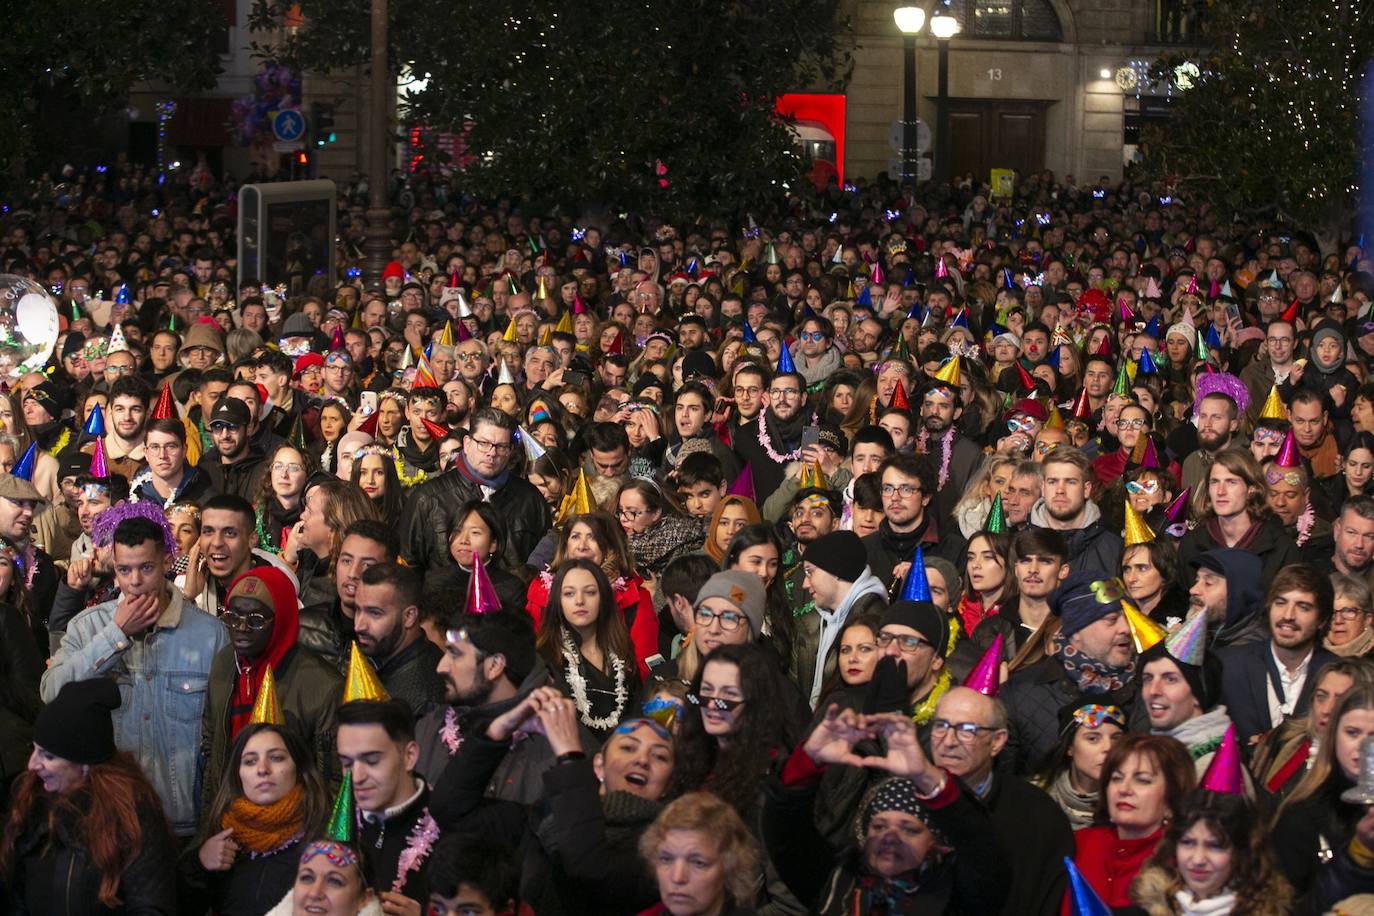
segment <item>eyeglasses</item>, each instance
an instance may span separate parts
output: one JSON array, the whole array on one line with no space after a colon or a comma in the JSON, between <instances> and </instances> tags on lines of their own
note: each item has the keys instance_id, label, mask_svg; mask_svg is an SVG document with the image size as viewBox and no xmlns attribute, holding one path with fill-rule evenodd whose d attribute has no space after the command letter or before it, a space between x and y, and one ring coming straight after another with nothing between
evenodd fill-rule
<instances>
[{"instance_id":1,"label":"eyeglasses","mask_svg":"<svg viewBox=\"0 0 1374 916\"><path fill-rule=\"evenodd\" d=\"M238 629L252 631L260 631L268 625L268 619L265 615L258 613L250 613L245 616L226 609L221 616L224 625L231 629Z\"/></svg>"},{"instance_id":2,"label":"eyeglasses","mask_svg":"<svg viewBox=\"0 0 1374 916\"><path fill-rule=\"evenodd\" d=\"M1118 419L1116 426L1120 430L1139 430L1145 428L1146 424L1146 420L1139 418L1127 420L1125 419Z\"/></svg>"},{"instance_id":3,"label":"eyeglasses","mask_svg":"<svg viewBox=\"0 0 1374 916\"><path fill-rule=\"evenodd\" d=\"M938 740L952 730L957 743L966 744L972 743L981 732L990 732L999 730L993 727L981 726L975 723L954 723L944 719L937 718L931 721L931 734L932 740Z\"/></svg>"},{"instance_id":4,"label":"eyeglasses","mask_svg":"<svg viewBox=\"0 0 1374 916\"><path fill-rule=\"evenodd\" d=\"M179 443L172 443L160 444L145 444L145 452L152 454L157 454L172 453L184 449L183 445Z\"/></svg>"},{"instance_id":5,"label":"eyeglasses","mask_svg":"<svg viewBox=\"0 0 1374 916\"><path fill-rule=\"evenodd\" d=\"M802 331L799 335L800 340L810 342L820 342L827 338L823 332L806 332Z\"/></svg>"},{"instance_id":6,"label":"eyeglasses","mask_svg":"<svg viewBox=\"0 0 1374 916\"><path fill-rule=\"evenodd\" d=\"M1010 432L1020 432L1029 433L1034 431L1036 427L1036 421L1029 417L1012 417L1007 422L1007 427Z\"/></svg>"},{"instance_id":7,"label":"eyeglasses","mask_svg":"<svg viewBox=\"0 0 1374 916\"><path fill-rule=\"evenodd\" d=\"M884 632L880 632L876 637L876 641L879 648L886 649L896 641L901 652L905 654L915 654L923 648L934 648L933 644L923 638L912 635L901 635Z\"/></svg>"},{"instance_id":8,"label":"eyeglasses","mask_svg":"<svg viewBox=\"0 0 1374 916\"><path fill-rule=\"evenodd\" d=\"M802 394L799 388L770 388L768 394L774 398L791 398L798 397Z\"/></svg>"},{"instance_id":9,"label":"eyeglasses","mask_svg":"<svg viewBox=\"0 0 1374 916\"><path fill-rule=\"evenodd\" d=\"M474 445L480 453L489 453L502 454L510 451L513 447L511 443L496 443L476 438L476 437L469 435L466 440Z\"/></svg>"},{"instance_id":10,"label":"eyeglasses","mask_svg":"<svg viewBox=\"0 0 1374 916\"><path fill-rule=\"evenodd\" d=\"M1131 481L1126 483L1126 489L1128 493L1135 495L1153 495L1157 493L1160 485L1158 480L1151 480L1145 481Z\"/></svg>"},{"instance_id":11,"label":"eyeglasses","mask_svg":"<svg viewBox=\"0 0 1374 916\"><path fill-rule=\"evenodd\" d=\"M737 387L734 388L735 395L740 395L741 394L753 397L758 397L764 390L761 386Z\"/></svg>"},{"instance_id":12,"label":"eyeglasses","mask_svg":"<svg viewBox=\"0 0 1374 916\"><path fill-rule=\"evenodd\" d=\"M710 626L713 621L718 621L723 632L734 632L748 618L743 613L731 610L719 612L714 612L704 606L695 610L695 623L705 629Z\"/></svg>"},{"instance_id":13,"label":"eyeglasses","mask_svg":"<svg viewBox=\"0 0 1374 916\"><path fill-rule=\"evenodd\" d=\"M480 362L482 358L482 354L478 352L462 352L456 354L456 358L460 361L466 363Z\"/></svg>"},{"instance_id":14,"label":"eyeglasses","mask_svg":"<svg viewBox=\"0 0 1374 916\"><path fill-rule=\"evenodd\" d=\"M1345 607L1336 607L1334 611L1334 616L1345 621L1352 621L1358 619L1366 614L1366 609L1355 606L1347 606Z\"/></svg>"},{"instance_id":15,"label":"eyeglasses","mask_svg":"<svg viewBox=\"0 0 1374 916\"><path fill-rule=\"evenodd\" d=\"M881 488L881 493L885 498L899 493L903 498L909 498L921 494L922 490L920 486L916 485L905 484L897 485L883 484Z\"/></svg>"},{"instance_id":16,"label":"eyeglasses","mask_svg":"<svg viewBox=\"0 0 1374 916\"><path fill-rule=\"evenodd\" d=\"M745 700L733 700L720 697L712 697L703 696L693 693L687 693L687 700L694 705L707 709L731 712L743 704Z\"/></svg>"},{"instance_id":17,"label":"eyeglasses","mask_svg":"<svg viewBox=\"0 0 1374 916\"><path fill-rule=\"evenodd\" d=\"M275 474L283 471L294 474L300 473L304 470L304 466L300 463L294 462L274 462L270 468Z\"/></svg>"},{"instance_id":18,"label":"eyeglasses","mask_svg":"<svg viewBox=\"0 0 1374 916\"><path fill-rule=\"evenodd\" d=\"M105 369L106 374L114 374L118 375L131 374L135 371L135 366L115 365L106 364Z\"/></svg>"},{"instance_id":19,"label":"eyeglasses","mask_svg":"<svg viewBox=\"0 0 1374 916\"><path fill-rule=\"evenodd\" d=\"M632 522L636 520L640 517L645 514L645 510L628 509L624 508L619 508L616 513L619 518L628 522Z\"/></svg>"}]
</instances>

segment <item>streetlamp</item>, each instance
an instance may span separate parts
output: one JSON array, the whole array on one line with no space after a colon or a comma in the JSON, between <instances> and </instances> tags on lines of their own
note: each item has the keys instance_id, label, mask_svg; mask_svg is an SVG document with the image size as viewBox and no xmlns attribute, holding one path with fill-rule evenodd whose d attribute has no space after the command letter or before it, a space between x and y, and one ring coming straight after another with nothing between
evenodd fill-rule
<instances>
[{"instance_id":1,"label":"streetlamp","mask_svg":"<svg viewBox=\"0 0 1374 916\"><path fill-rule=\"evenodd\" d=\"M938 42L938 72L934 180L942 182L949 180L948 66L949 41L960 29L958 22L942 5L930 21L930 30Z\"/></svg>"},{"instance_id":2,"label":"streetlamp","mask_svg":"<svg viewBox=\"0 0 1374 916\"><path fill-rule=\"evenodd\" d=\"M387 154L388 139L390 132L390 110L389 93L395 92L388 65L388 0L370 0L370 87L367 129L369 157L368 169L369 201L366 216L364 279L369 288L382 286L382 272L391 255Z\"/></svg>"},{"instance_id":3,"label":"streetlamp","mask_svg":"<svg viewBox=\"0 0 1374 916\"><path fill-rule=\"evenodd\" d=\"M926 15L924 9L916 6L902 6L894 9L894 17L897 28L903 34L903 122L902 177L913 177L916 172L916 121L916 36L924 26Z\"/></svg>"}]
</instances>

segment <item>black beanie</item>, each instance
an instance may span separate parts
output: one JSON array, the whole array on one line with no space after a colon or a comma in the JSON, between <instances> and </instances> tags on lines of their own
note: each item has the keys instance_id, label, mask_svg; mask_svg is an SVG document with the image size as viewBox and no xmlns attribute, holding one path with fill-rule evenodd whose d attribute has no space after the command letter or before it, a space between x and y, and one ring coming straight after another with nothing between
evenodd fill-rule
<instances>
[{"instance_id":1,"label":"black beanie","mask_svg":"<svg viewBox=\"0 0 1374 916\"><path fill-rule=\"evenodd\" d=\"M945 657L949 636L949 629L946 615L935 604L925 601L896 601L888 607L882 618L882 626L893 625L910 627L932 644L940 655Z\"/></svg>"},{"instance_id":2,"label":"black beanie","mask_svg":"<svg viewBox=\"0 0 1374 916\"><path fill-rule=\"evenodd\" d=\"M121 706L120 690L110 678L96 678L65 683L55 698L39 712L33 728L33 742L52 755L77 764L97 764L110 760L116 752L111 712Z\"/></svg>"},{"instance_id":3,"label":"black beanie","mask_svg":"<svg viewBox=\"0 0 1374 916\"><path fill-rule=\"evenodd\" d=\"M1221 664L1213 653L1205 653L1201 667L1180 661L1168 653L1164 640L1161 640L1139 656L1136 667L1136 679L1141 679L1146 664L1161 658L1167 659L1176 665L1181 675L1189 685L1203 712L1211 710L1220 699L1221 683Z\"/></svg>"},{"instance_id":4,"label":"black beanie","mask_svg":"<svg viewBox=\"0 0 1374 916\"><path fill-rule=\"evenodd\" d=\"M852 583L856 581L867 567L867 554L860 538L853 531L839 530L819 537L807 546L803 559L808 563L842 580Z\"/></svg>"}]
</instances>

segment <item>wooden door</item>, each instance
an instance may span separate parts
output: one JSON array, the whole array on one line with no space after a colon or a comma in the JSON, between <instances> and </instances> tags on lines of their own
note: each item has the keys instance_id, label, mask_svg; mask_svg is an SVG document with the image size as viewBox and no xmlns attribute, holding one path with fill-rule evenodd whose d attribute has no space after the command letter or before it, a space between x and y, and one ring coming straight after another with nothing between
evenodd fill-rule
<instances>
[{"instance_id":1,"label":"wooden door","mask_svg":"<svg viewBox=\"0 0 1374 916\"><path fill-rule=\"evenodd\" d=\"M1043 169L1045 158L1045 110L1051 102L1012 100L980 100L958 99L949 101L950 171L957 176L971 171L979 180L985 180L992 168L1013 168L1023 175Z\"/></svg>"}]
</instances>

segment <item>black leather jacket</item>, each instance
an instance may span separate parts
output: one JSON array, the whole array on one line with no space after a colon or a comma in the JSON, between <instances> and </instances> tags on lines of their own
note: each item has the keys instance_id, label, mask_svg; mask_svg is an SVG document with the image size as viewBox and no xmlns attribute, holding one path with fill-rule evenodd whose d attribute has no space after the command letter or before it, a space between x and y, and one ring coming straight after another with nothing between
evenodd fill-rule
<instances>
[{"instance_id":1,"label":"black leather jacket","mask_svg":"<svg viewBox=\"0 0 1374 916\"><path fill-rule=\"evenodd\" d=\"M413 489L398 527L403 547L402 553L408 564L425 574L454 565L447 546L451 517L465 502L482 498L482 488L455 469L428 481ZM526 481L512 476L490 496L489 502L506 523L506 564L510 569L523 565L552 523L549 507L537 489Z\"/></svg>"}]
</instances>

